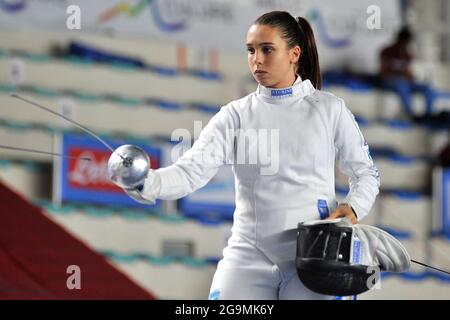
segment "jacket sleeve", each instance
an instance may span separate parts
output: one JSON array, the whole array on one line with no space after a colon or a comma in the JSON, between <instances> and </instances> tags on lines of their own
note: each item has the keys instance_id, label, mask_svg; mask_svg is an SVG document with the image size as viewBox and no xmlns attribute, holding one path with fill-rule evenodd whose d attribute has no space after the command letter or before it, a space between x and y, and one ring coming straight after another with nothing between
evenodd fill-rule
<instances>
[{"instance_id":1,"label":"jacket sleeve","mask_svg":"<svg viewBox=\"0 0 450 320\"><path fill-rule=\"evenodd\" d=\"M380 181L378 169L375 166L369 151L369 147L361 132L357 123L353 115L345 105L342 99L339 99L340 103L340 113L337 121L335 135L335 144L340 171L349 177L349 192L344 201L350 205L356 213L359 220L363 219L369 212L372 207L379 192Z\"/></svg>"},{"instance_id":2,"label":"jacket sleeve","mask_svg":"<svg viewBox=\"0 0 450 320\"><path fill-rule=\"evenodd\" d=\"M159 174L161 178L161 186L158 198L165 200L171 200L180 198L185 196L204 186L217 172L220 166L224 164L231 163L234 153L234 133L236 124L230 110L226 106L221 108L219 112L213 116L201 132L199 137L190 149L183 154L174 164L167 167L156 170Z\"/></svg>"}]
</instances>

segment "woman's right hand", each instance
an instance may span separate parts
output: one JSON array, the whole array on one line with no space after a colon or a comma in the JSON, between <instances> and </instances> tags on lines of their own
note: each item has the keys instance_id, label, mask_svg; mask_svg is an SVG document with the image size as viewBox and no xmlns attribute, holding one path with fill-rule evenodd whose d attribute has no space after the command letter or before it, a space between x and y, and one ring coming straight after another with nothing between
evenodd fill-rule
<instances>
[{"instance_id":1,"label":"woman's right hand","mask_svg":"<svg viewBox=\"0 0 450 320\"><path fill-rule=\"evenodd\" d=\"M159 195L161 188L161 179L159 173L154 170L150 169L144 181L135 187L131 188L124 188L125 193L139 203L148 204L152 205L156 203L156 200Z\"/></svg>"}]
</instances>

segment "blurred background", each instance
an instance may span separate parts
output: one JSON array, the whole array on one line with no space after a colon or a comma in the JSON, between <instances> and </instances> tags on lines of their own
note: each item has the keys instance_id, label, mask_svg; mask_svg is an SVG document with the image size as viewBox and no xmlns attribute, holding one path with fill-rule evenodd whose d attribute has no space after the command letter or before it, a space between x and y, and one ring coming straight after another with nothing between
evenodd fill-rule
<instances>
[{"instance_id":1,"label":"blurred background","mask_svg":"<svg viewBox=\"0 0 450 320\"><path fill-rule=\"evenodd\" d=\"M450 1L332 0L197 0L89 0L0 0L0 145L60 153L76 157L90 156L90 162L4 148L0 148L0 299L75 298L107 298L206 299L214 272L230 233L234 207L234 179L230 167L223 167L207 186L178 201L159 201L153 206L138 205L107 180L106 167L110 152L97 141L67 121L10 96L10 92L16 92L88 127L115 147L127 143L139 145L147 151L155 168L170 165L188 148L208 121L220 107L255 90L256 84L248 70L245 38L248 28L259 15L272 10L285 10L309 20L315 32L324 80L324 90L343 98L354 114L367 141L381 177L381 191L371 212L362 222L384 228L401 241L414 259L448 270L450 266L450 47ZM401 274L384 273L379 287L361 295L358 299L450 299L450 276L414 264L409 271ZM344 198L348 188L347 178L336 171L336 191L339 199Z\"/></svg>"}]
</instances>

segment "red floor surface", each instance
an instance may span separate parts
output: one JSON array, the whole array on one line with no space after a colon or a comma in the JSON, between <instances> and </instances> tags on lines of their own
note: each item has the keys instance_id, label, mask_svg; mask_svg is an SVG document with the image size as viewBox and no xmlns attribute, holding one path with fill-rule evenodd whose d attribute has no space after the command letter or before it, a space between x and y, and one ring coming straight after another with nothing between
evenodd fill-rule
<instances>
[{"instance_id":1,"label":"red floor surface","mask_svg":"<svg viewBox=\"0 0 450 320\"><path fill-rule=\"evenodd\" d=\"M39 208L31 204L15 192L0 183L0 299L154 299L153 295L139 286L124 274L115 268L102 256L95 252L58 225L46 217ZM81 289L69 289L67 283L74 284L74 272L67 273L67 268L73 264L80 268L80 281Z\"/></svg>"}]
</instances>

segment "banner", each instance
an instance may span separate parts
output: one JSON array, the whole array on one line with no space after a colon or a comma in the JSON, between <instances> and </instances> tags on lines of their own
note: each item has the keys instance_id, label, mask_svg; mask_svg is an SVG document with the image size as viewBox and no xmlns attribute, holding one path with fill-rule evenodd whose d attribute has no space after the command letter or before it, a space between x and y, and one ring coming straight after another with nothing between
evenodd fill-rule
<instances>
[{"instance_id":1,"label":"banner","mask_svg":"<svg viewBox=\"0 0 450 320\"><path fill-rule=\"evenodd\" d=\"M257 17L266 12L277 10L283 10L308 19L314 29L322 67L327 68L333 66L350 67L354 70L374 71L377 64L377 55L382 46L387 45L399 28L401 19L399 1L383 0L350 0L342 1L320 0L249 0L245 1L223 0L136 0L132 1L118 0L74 0L69 2L60 0L0 0L0 28L19 29L46 29L56 31L85 32L105 32L122 36L134 36L165 41L181 42L198 47L237 51L246 54L245 38L248 28ZM78 19L79 25L72 22Z\"/></svg>"},{"instance_id":2,"label":"banner","mask_svg":"<svg viewBox=\"0 0 450 320\"><path fill-rule=\"evenodd\" d=\"M60 140L59 153L70 156L78 159L66 158L61 159L57 175L55 196L58 202L70 201L75 202L84 202L109 205L129 206L155 209L160 206L160 200L153 206L140 204L125 194L123 190L112 183L107 176L107 163L112 152L98 141L90 137L83 135L68 134L64 133ZM148 153L151 163L151 168L155 169L160 167L161 155L160 148L138 145ZM107 141L114 149L128 142L121 141ZM80 157L86 157L92 159L89 161L81 160Z\"/></svg>"}]
</instances>

